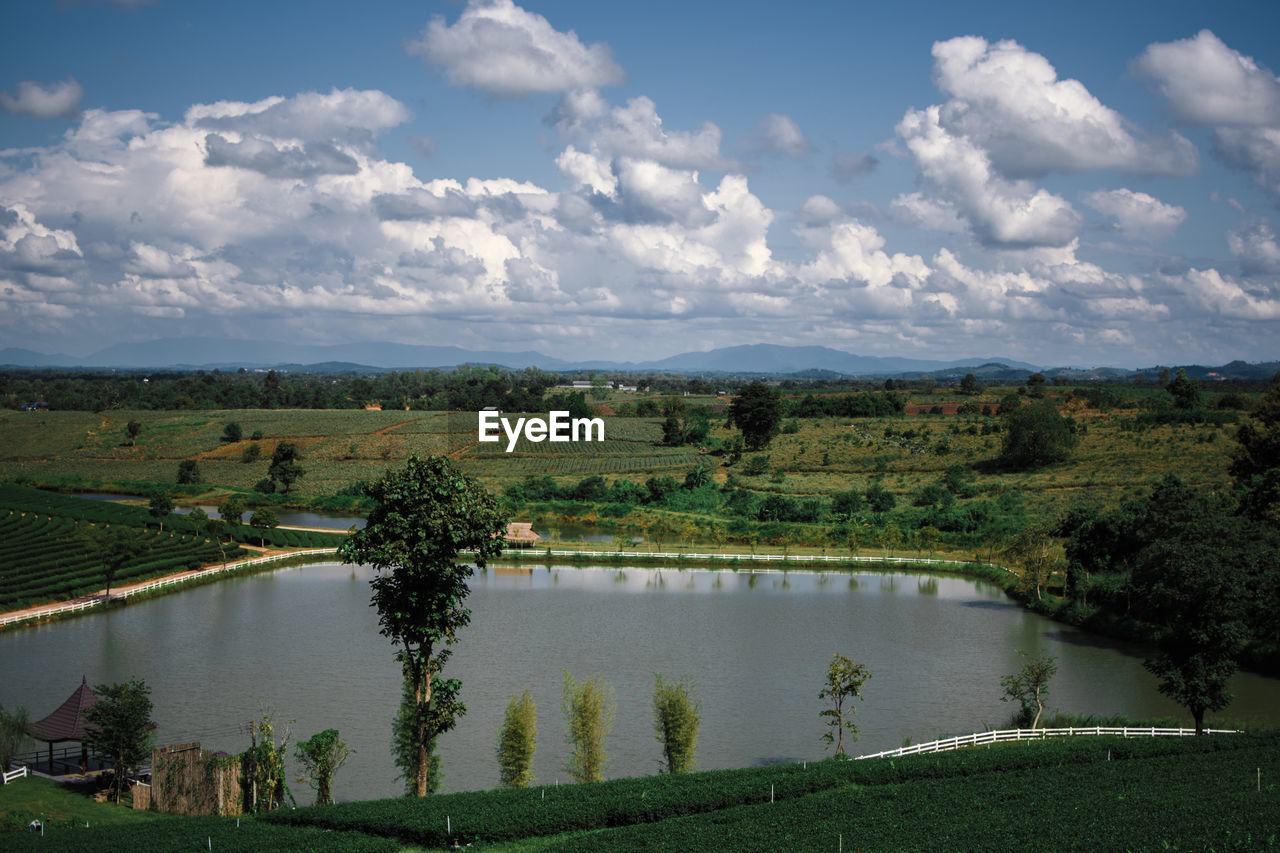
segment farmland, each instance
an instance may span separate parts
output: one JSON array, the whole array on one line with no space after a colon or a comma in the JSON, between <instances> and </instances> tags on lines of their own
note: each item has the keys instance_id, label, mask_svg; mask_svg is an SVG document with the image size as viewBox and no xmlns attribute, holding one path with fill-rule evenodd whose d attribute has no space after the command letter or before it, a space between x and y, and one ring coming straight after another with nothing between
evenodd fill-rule
<instances>
[{"instance_id":1,"label":"farmland","mask_svg":"<svg viewBox=\"0 0 1280 853\"><path fill-rule=\"evenodd\" d=\"M1276 845L1280 814L1280 742L1273 733L1162 740L1090 738L1040 742L889 760L839 761L627 779L591 784L394 799L277 811L265 817L243 819L142 817L126 825L56 819L43 839L20 832L6 833L6 845L15 850L191 849L352 850L440 849L458 843L499 850L808 850L1015 849L1259 849ZM22 798L17 821L34 812L42 799L66 799L47 789L40 799ZM0 791L0 814L10 813L21 783ZM87 807L60 809L86 818Z\"/></svg>"}]
</instances>

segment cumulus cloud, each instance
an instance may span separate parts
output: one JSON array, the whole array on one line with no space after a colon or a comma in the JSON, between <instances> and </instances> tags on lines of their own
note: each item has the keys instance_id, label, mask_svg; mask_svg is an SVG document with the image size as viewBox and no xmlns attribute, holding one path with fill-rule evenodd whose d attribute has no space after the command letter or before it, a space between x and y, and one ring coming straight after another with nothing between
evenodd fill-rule
<instances>
[{"instance_id":1,"label":"cumulus cloud","mask_svg":"<svg viewBox=\"0 0 1280 853\"><path fill-rule=\"evenodd\" d=\"M278 146L268 140L250 135L234 142L218 134L207 134L205 138L206 157L204 162L210 166L224 166L253 170L269 177L299 179L323 174L354 175L360 170L354 158L331 144L322 142L308 142L301 146Z\"/></svg>"},{"instance_id":2,"label":"cumulus cloud","mask_svg":"<svg viewBox=\"0 0 1280 853\"><path fill-rule=\"evenodd\" d=\"M1271 222L1264 218L1253 218L1245 222L1239 228L1228 233L1228 244L1232 253L1239 258L1242 272L1245 276L1280 276L1280 248Z\"/></svg>"},{"instance_id":3,"label":"cumulus cloud","mask_svg":"<svg viewBox=\"0 0 1280 853\"><path fill-rule=\"evenodd\" d=\"M1180 206L1166 204L1147 194L1123 188L1115 190L1090 192L1084 196L1085 203L1096 210L1115 219L1117 230L1126 236L1139 240L1158 239L1169 236L1186 218L1186 211Z\"/></svg>"},{"instance_id":4,"label":"cumulus cloud","mask_svg":"<svg viewBox=\"0 0 1280 853\"><path fill-rule=\"evenodd\" d=\"M1061 246L1073 239L1080 226L1080 216L1064 199L1026 181L1005 179L995 170L987 152L968 138L952 134L941 122L941 107L934 106L924 110L909 110L897 127L897 131L914 160L926 185L939 200L925 211L927 200L922 197L898 197L899 209L913 210L923 219L933 219L941 222L964 221L982 242L995 246L1021 247L1041 245Z\"/></svg>"},{"instance_id":5,"label":"cumulus cloud","mask_svg":"<svg viewBox=\"0 0 1280 853\"><path fill-rule=\"evenodd\" d=\"M1181 120L1197 126L1259 126L1280 124L1280 80L1250 57L1245 56L1230 48L1208 29L1191 38L1172 42L1151 44L1133 63L1135 71L1151 80L1168 101L1172 112Z\"/></svg>"},{"instance_id":6,"label":"cumulus cloud","mask_svg":"<svg viewBox=\"0 0 1280 853\"><path fill-rule=\"evenodd\" d=\"M366 142L377 133L408 121L409 111L399 101L378 90L335 89L327 94L312 92L300 94L290 98L273 97L250 103L223 101L207 105L195 105L188 110L185 118L186 124L215 131L230 131L270 138L294 140L341 141L354 144Z\"/></svg>"},{"instance_id":7,"label":"cumulus cloud","mask_svg":"<svg viewBox=\"0 0 1280 853\"><path fill-rule=\"evenodd\" d=\"M449 26L440 16L433 19L418 39L407 42L406 49L431 64L442 66L452 85L471 86L502 97L521 97L535 93L564 92L575 89L603 87L623 82L623 71L613 60L610 48L602 42L586 46L573 31L558 32L543 16L529 12L508 0L470 0L455 24Z\"/></svg>"},{"instance_id":8,"label":"cumulus cloud","mask_svg":"<svg viewBox=\"0 0 1280 853\"><path fill-rule=\"evenodd\" d=\"M646 96L633 97L623 106L609 107L596 92L576 92L564 97L548 119L559 130L563 138L582 141L592 154L603 159L622 157L651 160L671 168L733 170L739 165L721 155L722 132L714 123L704 122L696 132L670 130L665 127L654 102Z\"/></svg>"},{"instance_id":9,"label":"cumulus cloud","mask_svg":"<svg viewBox=\"0 0 1280 853\"><path fill-rule=\"evenodd\" d=\"M1250 175L1257 184L1280 199L1280 79L1253 59L1230 48L1209 30L1203 30L1191 39L1150 45L1134 63L1135 71L1149 78L1166 98L1174 115L1188 124L1214 128L1214 151L1223 162Z\"/></svg>"},{"instance_id":10,"label":"cumulus cloud","mask_svg":"<svg viewBox=\"0 0 1280 853\"><path fill-rule=\"evenodd\" d=\"M938 111L941 124L951 133L965 137L987 152L993 165L1007 176L1028 177L1055 171L1066 172L1112 168L1149 173L1185 175L1195 170L1197 153L1189 141L1174 133L1149 139L1134 135L1121 115L1104 105L1075 79L1059 79L1055 69L1046 58L1012 41L991 42L969 35L933 44L935 84L952 98Z\"/></svg>"},{"instance_id":11,"label":"cumulus cloud","mask_svg":"<svg viewBox=\"0 0 1280 853\"><path fill-rule=\"evenodd\" d=\"M0 109L11 114L38 119L73 118L78 113L83 94L83 87L71 77L64 81L45 84L35 81L18 82L13 95L6 91L0 93Z\"/></svg>"},{"instance_id":12,"label":"cumulus cloud","mask_svg":"<svg viewBox=\"0 0 1280 853\"><path fill-rule=\"evenodd\" d=\"M813 146L792 118L783 114L771 113L759 122L756 133L748 142L748 149L757 154L784 154L795 157L803 156L813 151Z\"/></svg>"}]
</instances>

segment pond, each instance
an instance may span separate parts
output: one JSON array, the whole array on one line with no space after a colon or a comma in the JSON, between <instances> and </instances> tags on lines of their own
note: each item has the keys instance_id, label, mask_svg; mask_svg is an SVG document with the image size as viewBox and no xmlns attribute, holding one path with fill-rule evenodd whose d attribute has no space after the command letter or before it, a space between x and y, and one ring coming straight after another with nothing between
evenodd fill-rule
<instances>
[{"instance_id":1,"label":"pond","mask_svg":"<svg viewBox=\"0 0 1280 853\"><path fill-rule=\"evenodd\" d=\"M597 672L617 690L617 720L608 745L611 777L655 773L661 756L651 720L654 673L692 676L701 697L703 722L696 756L702 770L815 759L826 756L818 695L829 658L839 652L867 666L873 674L856 709L861 738L853 751L867 752L1005 725L1013 708L1000 700L999 678L1020 666L1015 650L1054 655L1060 664L1049 694L1049 708L1084 713L1190 717L1159 695L1138 650L1106 642L1023 611L993 586L965 579L916 575L492 566L472 582L472 624L463 630L445 675L460 678L469 712L441 742L447 791L496 786L495 734L509 697L529 688L538 710L538 748L533 768L541 784L566 783L564 730L560 707L563 668L580 681ZM91 684L141 677L152 687L159 744L199 740L208 748L242 751L248 744L246 724L270 707L277 722L291 721L294 742L333 726L357 752L336 778L339 801L395 795L402 791L389 755L390 722L400 697L400 672L368 601L371 569L321 563L221 582L115 611L0 635L0 705L24 705L36 720L54 710L86 676ZM1243 673L1236 678L1232 719L1280 724L1280 681ZM306 787L294 785L299 801L311 796Z\"/></svg>"}]
</instances>

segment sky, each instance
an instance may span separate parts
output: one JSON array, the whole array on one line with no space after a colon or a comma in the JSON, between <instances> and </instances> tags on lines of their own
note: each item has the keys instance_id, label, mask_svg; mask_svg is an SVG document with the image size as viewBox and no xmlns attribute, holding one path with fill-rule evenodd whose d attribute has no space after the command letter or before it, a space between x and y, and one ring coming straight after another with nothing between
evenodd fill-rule
<instances>
[{"instance_id":1,"label":"sky","mask_svg":"<svg viewBox=\"0 0 1280 853\"><path fill-rule=\"evenodd\" d=\"M788 2L373 2L26 0L0 10L0 345L82 356L112 344L197 336L319 344L382 341L545 353L563 359L643 360L737 344L823 345L864 355L949 359L996 355L1046 366L1141 366L1280 360L1280 3L1258 2Z\"/></svg>"}]
</instances>

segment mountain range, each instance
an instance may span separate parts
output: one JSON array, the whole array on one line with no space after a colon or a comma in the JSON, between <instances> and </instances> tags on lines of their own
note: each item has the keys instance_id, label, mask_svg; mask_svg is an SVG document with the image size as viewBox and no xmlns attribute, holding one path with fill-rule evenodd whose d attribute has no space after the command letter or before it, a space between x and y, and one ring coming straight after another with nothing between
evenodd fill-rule
<instances>
[{"instance_id":1,"label":"mountain range","mask_svg":"<svg viewBox=\"0 0 1280 853\"><path fill-rule=\"evenodd\" d=\"M754 344L687 352L654 361L624 362L601 360L568 361L533 351L468 350L459 347L377 342L324 345L195 337L116 344L82 356L43 353L23 348L0 349L0 366L38 368L59 367L140 370L263 370L271 368L293 372L351 372L443 368L466 364L495 365L511 369L535 367L556 373L593 370L643 373L794 375L812 378L911 376L958 377L971 371L980 379L1003 379L1035 371L1077 379L1118 378L1140 372L1121 368L1047 368L1008 358L989 356L950 360L865 356L827 347ZM1221 368L1187 367L1192 378L1265 378L1274 374L1280 365L1234 362ZM1158 374L1160 365L1140 371Z\"/></svg>"}]
</instances>

